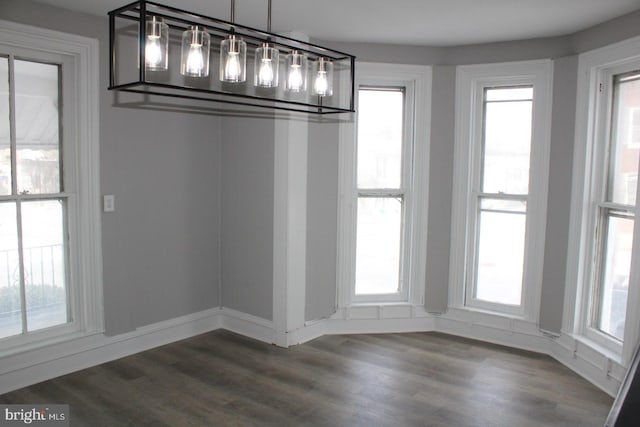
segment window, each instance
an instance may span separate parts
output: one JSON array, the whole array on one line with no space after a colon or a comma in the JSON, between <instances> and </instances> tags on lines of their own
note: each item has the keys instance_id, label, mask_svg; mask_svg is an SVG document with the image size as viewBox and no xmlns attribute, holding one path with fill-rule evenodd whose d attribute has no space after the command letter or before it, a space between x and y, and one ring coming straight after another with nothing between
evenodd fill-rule
<instances>
[{"instance_id":1,"label":"window","mask_svg":"<svg viewBox=\"0 0 640 427\"><path fill-rule=\"evenodd\" d=\"M594 238L596 249L595 264L593 270L590 310L590 326L598 331L618 340L623 340L626 312L634 228L639 155L640 151L629 130L635 126L632 112L640 108L640 71L612 76L610 84L612 99L608 122L611 128L603 135L606 139L602 142L607 148L600 160L606 162L603 166L605 180L602 184L601 196L597 202L595 216L596 232Z\"/></svg>"},{"instance_id":2,"label":"window","mask_svg":"<svg viewBox=\"0 0 640 427\"><path fill-rule=\"evenodd\" d=\"M572 195L572 219L569 240L577 243L569 248L563 324L563 330L610 358L625 365L631 360L640 332L640 312L636 309L640 303L640 230L635 223L638 206L637 196L640 149L638 142L638 129L640 117L640 38L634 38L580 55Z\"/></svg>"},{"instance_id":3,"label":"window","mask_svg":"<svg viewBox=\"0 0 640 427\"><path fill-rule=\"evenodd\" d=\"M543 241L549 142L547 129L549 112L550 62L537 62L459 67L457 89L456 147L454 189L454 210L456 214L453 241L451 306L472 308L535 319L539 296Z\"/></svg>"},{"instance_id":4,"label":"window","mask_svg":"<svg viewBox=\"0 0 640 427\"><path fill-rule=\"evenodd\" d=\"M411 137L405 130L405 108L407 99L404 88L361 86L358 91L357 126L357 218L355 298L377 295L405 296L407 288L403 286L404 260L402 247L405 240L405 208L407 166L404 161L406 151L411 149Z\"/></svg>"},{"instance_id":5,"label":"window","mask_svg":"<svg viewBox=\"0 0 640 427\"><path fill-rule=\"evenodd\" d=\"M426 115L426 90L427 71L424 67L402 66L392 67L379 64L359 64L356 86L357 113L353 125L348 125L348 131L342 130L341 143L341 241L339 249L339 268L342 272L340 306L347 306L353 303L408 302L420 303L423 297L418 285L413 289L413 283L420 282L424 288L424 266L426 243L425 215L427 150L425 137L429 119L422 119L418 125L416 117Z\"/></svg>"},{"instance_id":6,"label":"window","mask_svg":"<svg viewBox=\"0 0 640 427\"><path fill-rule=\"evenodd\" d=\"M0 192L0 263L0 339L67 323L71 317L68 309L67 258L68 242L65 236L67 212L67 196L64 192L64 180L62 174L60 131L61 116L60 77L60 65L18 59L11 55L0 58L1 101L0 111L4 132L0 140L1 166L0 178L4 185Z\"/></svg>"},{"instance_id":7,"label":"window","mask_svg":"<svg viewBox=\"0 0 640 427\"><path fill-rule=\"evenodd\" d=\"M0 21L0 146L0 354L5 354L100 329L102 324L101 293L99 267L99 242L97 200L97 142L95 120L97 109L95 89L87 83L97 75L93 67L97 48L95 41Z\"/></svg>"},{"instance_id":8,"label":"window","mask_svg":"<svg viewBox=\"0 0 640 427\"><path fill-rule=\"evenodd\" d=\"M571 237L580 242L579 250L571 255L576 268L575 283L571 288L575 294L577 323L566 325L568 329L585 337L591 341L628 359L632 347L624 345L627 339L635 340L637 317L633 309L638 294L633 291L633 259L637 238L635 223L640 152L638 137L640 102L640 59L629 59L617 65L590 65L588 55L582 58L581 67L590 69L586 73L594 78L587 84L583 82L582 102L588 105L590 125L578 121L576 140L578 147L575 162L582 162L584 175L589 177L580 191L574 184L574 204L581 203L588 206L579 217L584 225L579 233L575 225ZM606 53L594 54L594 61L599 61L598 55L616 54L615 48Z\"/></svg>"},{"instance_id":9,"label":"window","mask_svg":"<svg viewBox=\"0 0 640 427\"><path fill-rule=\"evenodd\" d=\"M531 129L533 94L533 86L484 88L481 163L479 186L475 203L477 207L476 253L477 263L471 290L468 294L468 303L481 302L520 306L522 298L522 289L526 219L531 143Z\"/></svg>"}]
</instances>

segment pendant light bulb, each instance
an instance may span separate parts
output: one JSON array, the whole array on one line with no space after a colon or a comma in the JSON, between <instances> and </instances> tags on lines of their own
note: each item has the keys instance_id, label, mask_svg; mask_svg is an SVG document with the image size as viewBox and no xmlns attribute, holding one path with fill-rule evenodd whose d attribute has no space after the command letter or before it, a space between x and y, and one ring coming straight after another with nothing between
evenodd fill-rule
<instances>
[{"instance_id":1,"label":"pendant light bulb","mask_svg":"<svg viewBox=\"0 0 640 427\"><path fill-rule=\"evenodd\" d=\"M181 74L185 76L194 77L205 77L209 75L210 35L196 26L191 26L188 30L183 33L183 37L181 61Z\"/></svg>"},{"instance_id":2,"label":"pendant light bulb","mask_svg":"<svg viewBox=\"0 0 640 427\"><path fill-rule=\"evenodd\" d=\"M254 85L259 87L270 88L278 86L279 51L267 43L263 43L260 47L256 49L255 58L255 72Z\"/></svg>"},{"instance_id":3,"label":"pendant light bulb","mask_svg":"<svg viewBox=\"0 0 640 427\"><path fill-rule=\"evenodd\" d=\"M326 71L318 71L316 78L315 85L315 93L321 96L326 96L328 85L326 73Z\"/></svg>"},{"instance_id":4,"label":"pendant light bulb","mask_svg":"<svg viewBox=\"0 0 640 427\"><path fill-rule=\"evenodd\" d=\"M162 54L158 36L157 37L148 36L146 43L145 56L147 66L151 68L155 68L161 63L162 59Z\"/></svg>"},{"instance_id":5,"label":"pendant light bulb","mask_svg":"<svg viewBox=\"0 0 640 427\"><path fill-rule=\"evenodd\" d=\"M227 80L236 81L238 80L241 73L241 68L240 63L239 56L238 52L230 52L225 66L225 77Z\"/></svg>"},{"instance_id":6,"label":"pendant light bulb","mask_svg":"<svg viewBox=\"0 0 640 427\"><path fill-rule=\"evenodd\" d=\"M238 83L246 81L246 43L232 34L221 42L220 57L220 80L223 82L227 82Z\"/></svg>"},{"instance_id":7,"label":"pendant light bulb","mask_svg":"<svg viewBox=\"0 0 640 427\"><path fill-rule=\"evenodd\" d=\"M333 92L333 63L327 59L322 57L316 62L315 73L315 78L313 92L316 96L325 97L332 96Z\"/></svg>"},{"instance_id":8,"label":"pendant light bulb","mask_svg":"<svg viewBox=\"0 0 640 427\"><path fill-rule=\"evenodd\" d=\"M192 44L190 47L186 64L186 74L195 75L201 73L204 66L203 53L202 49L202 45L196 44Z\"/></svg>"},{"instance_id":9,"label":"pendant light bulb","mask_svg":"<svg viewBox=\"0 0 640 427\"><path fill-rule=\"evenodd\" d=\"M287 55L287 66L286 70L287 74L286 79L286 90L295 93L306 91L307 85L307 57L298 51L295 50Z\"/></svg>"},{"instance_id":10,"label":"pendant light bulb","mask_svg":"<svg viewBox=\"0 0 640 427\"><path fill-rule=\"evenodd\" d=\"M145 65L148 71L164 71L168 69L168 25L164 23L163 19L155 16L147 17L146 24L145 57Z\"/></svg>"},{"instance_id":11,"label":"pendant light bulb","mask_svg":"<svg viewBox=\"0 0 640 427\"><path fill-rule=\"evenodd\" d=\"M271 59L262 59L259 69L259 86L272 86L274 79L274 73L272 61Z\"/></svg>"}]
</instances>

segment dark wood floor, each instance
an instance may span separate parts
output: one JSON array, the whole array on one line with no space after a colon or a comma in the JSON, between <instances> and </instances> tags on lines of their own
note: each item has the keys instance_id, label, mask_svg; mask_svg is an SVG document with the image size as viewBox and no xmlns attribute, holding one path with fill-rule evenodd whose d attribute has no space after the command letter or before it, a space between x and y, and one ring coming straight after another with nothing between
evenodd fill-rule
<instances>
[{"instance_id":1,"label":"dark wood floor","mask_svg":"<svg viewBox=\"0 0 640 427\"><path fill-rule=\"evenodd\" d=\"M611 398L549 357L436 333L326 336L296 347L283 349L220 330L68 375L0 396L0 403L70 403L72 426L332 426L507 426L511 427L542 426L602 426L612 402Z\"/></svg>"}]
</instances>

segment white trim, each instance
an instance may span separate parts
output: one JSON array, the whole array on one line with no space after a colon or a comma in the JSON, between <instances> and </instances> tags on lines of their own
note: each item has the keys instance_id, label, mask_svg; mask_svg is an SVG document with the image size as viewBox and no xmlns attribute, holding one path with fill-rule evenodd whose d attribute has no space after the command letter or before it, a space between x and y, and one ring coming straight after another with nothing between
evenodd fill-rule
<instances>
[{"instance_id":1,"label":"white trim","mask_svg":"<svg viewBox=\"0 0 640 427\"><path fill-rule=\"evenodd\" d=\"M517 307L495 304L478 304L477 308L484 307L508 316L515 315L537 324L539 313L545 238L550 145L551 99L553 64L551 60L537 60L520 62L461 66L457 68L454 162L454 176L452 206L452 239L450 262L449 307L464 309L468 303L465 288L472 278L473 269L470 264L474 258L476 233L475 229L476 217L475 203L471 201L479 175L480 142L474 139L481 135L481 120L476 115L482 88L497 85L533 84L534 88L534 99L532 130L530 191L527 197L527 214L525 258L523 272L522 305Z\"/></svg>"},{"instance_id":2,"label":"white trim","mask_svg":"<svg viewBox=\"0 0 640 427\"><path fill-rule=\"evenodd\" d=\"M274 175L273 274L273 326L275 330L275 337L270 338L272 342L284 347L288 346L289 336L292 332L304 327L305 319L306 279L307 198L308 162L308 145L309 137L307 120L292 120L293 115L285 115L280 118L275 118L274 131ZM281 33L286 36L293 37L299 40L308 41L309 36L294 31ZM344 91L339 91L343 97L347 95Z\"/></svg>"},{"instance_id":3,"label":"white trim","mask_svg":"<svg viewBox=\"0 0 640 427\"><path fill-rule=\"evenodd\" d=\"M103 305L101 223L100 219L99 120L99 45L97 40L80 36L0 20L0 43L7 46L41 52L47 55L53 53L73 59L75 82L72 101L67 100L67 105L74 105L74 116L70 118L74 131L67 134L73 137L64 143L74 149L73 167L66 169L73 171L73 176L68 177L68 182L74 186L75 197L69 197L79 201L78 206L69 208L72 222L70 226L76 230L71 234L72 242L72 261L75 266L71 271L70 281L75 290L75 300L73 304L80 312L74 312L80 333L90 334L103 331L104 316ZM60 335L57 339L62 340L68 339L73 335ZM19 351L19 346L10 351Z\"/></svg>"},{"instance_id":4,"label":"white trim","mask_svg":"<svg viewBox=\"0 0 640 427\"><path fill-rule=\"evenodd\" d=\"M258 317L231 309L224 307L220 309L221 318L219 327L270 344L277 343L282 346L286 347L288 343L281 344L279 335L277 336L279 331L275 329L274 322Z\"/></svg>"},{"instance_id":5,"label":"white trim","mask_svg":"<svg viewBox=\"0 0 640 427\"><path fill-rule=\"evenodd\" d=\"M357 222L353 182L355 182L355 167L356 157L352 142L356 131L355 122L355 114L350 114L349 119L339 125L338 175L338 236L337 241L338 245L336 261L337 269L337 307L345 307L351 305L351 285L355 280L355 228L351 225Z\"/></svg>"},{"instance_id":6,"label":"white trim","mask_svg":"<svg viewBox=\"0 0 640 427\"><path fill-rule=\"evenodd\" d=\"M407 100L413 110L411 120L411 148L412 152L403 157L413 159L409 168L404 167L405 175L411 172L410 181L403 192L408 189L405 201L405 251L404 276L405 288L399 295L371 296L356 298L353 291L355 280L356 205L357 197L355 170L356 155L354 142L356 137L355 117L353 114L350 120L341 122L339 129L339 190L337 280L338 285L337 306L341 308L348 307L355 303L372 303L381 299L390 301L396 299L414 304L423 304L426 275L426 268L429 159L431 104L431 86L432 72L431 67L398 64L364 63L358 62L356 70L356 91L360 84L405 86L409 92Z\"/></svg>"},{"instance_id":7,"label":"white trim","mask_svg":"<svg viewBox=\"0 0 640 427\"><path fill-rule=\"evenodd\" d=\"M306 282L306 239L308 154L308 122L304 120L288 120L276 119L274 133L274 247L273 296L273 321L277 335L274 342L281 346L288 346L287 334L304 326L305 316Z\"/></svg>"},{"instance_id":8,"label":"white trim","mask_svg":"<svg viewBox=\"0 0 640 427\"><path fill-rule=\"evenodd\" d=\"M509 317L492 313L465 309L449 309L446 314L437 318L436 330L442 332L502 345L542 353L549 353L550 339L539 331L536 323L516 317Z\"/></svg>"}]
</instances>

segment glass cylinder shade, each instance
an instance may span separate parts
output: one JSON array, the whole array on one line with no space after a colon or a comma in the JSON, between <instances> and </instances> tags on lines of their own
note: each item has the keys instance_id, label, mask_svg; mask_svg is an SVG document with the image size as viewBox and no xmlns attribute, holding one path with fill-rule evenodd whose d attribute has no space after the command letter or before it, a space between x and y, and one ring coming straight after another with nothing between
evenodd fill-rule
<instances>
[{"instance_id":1,"label":"glass cylinder shade","mask_svg":"<svg viewBox=\"0 0 640 427\"><path fill-rule=\"evenodd\" d=\"M333 76L334 64L329 59L321 57L314 63L314 69L313 94L322 97L332 96L333 92Z\"/></svg>"},{"instance_id":2,"label":"glass cylinder shade","mask_svg":"<svg viewBox=\"0 0 640 427\"><path fill-rule=\"evenodd\" d=\"M237 83L246 81L246 43L232 34L229 38L225 39L221 42L220 57L220 81L227 82Z\"/></svg>"},{"instance_id":3,"label":"glass cylinder shade","mask_svg":"<svg viewBox=\"0 0 640 427\"><path fill-rule=\"evenodd\" d=\"M184 31L182 37L181 66L180 73L185 76L192 77L205 77L209 75L210 38L209 34L197 26L190 26L188 30Z\"/></svg>"},{"instance_id":4,"label":"glass cylinder shade","mask_svg":"<svg viewBox=\"0 0 640 427\"><path fill-rule=\"evenodd\" d=\"M297 93L307 91L307 76L308 72L307 63L307 57L303 54L297 51L292 51L286 58L286 82L285 87L287 91Z\"/></svg>"},{"instance_id":5,"label":"glass cylinder shade","mask_svg":"<svg viewBox=\"0 0 640 427\"><path fill-rule=\"evenodd\" d=\"M166 71L168 68L168 48L169 36L168 32L169 26L160 18L155 16L151 16L146 19L145 64L147 70L154 71Z\"/></svg>"},{"instance_id":6,"label":"glass cylinder shade","mask_svg":"<svg viewBox=\"0 0 640 427\"><path fill-rule=\"evenodd\" d=\"M255 50L255 60L254 83L255 86L267 88L278 87L279 55L279 51L267 43L265 43Z\"/></svg>"}]
</instances>

